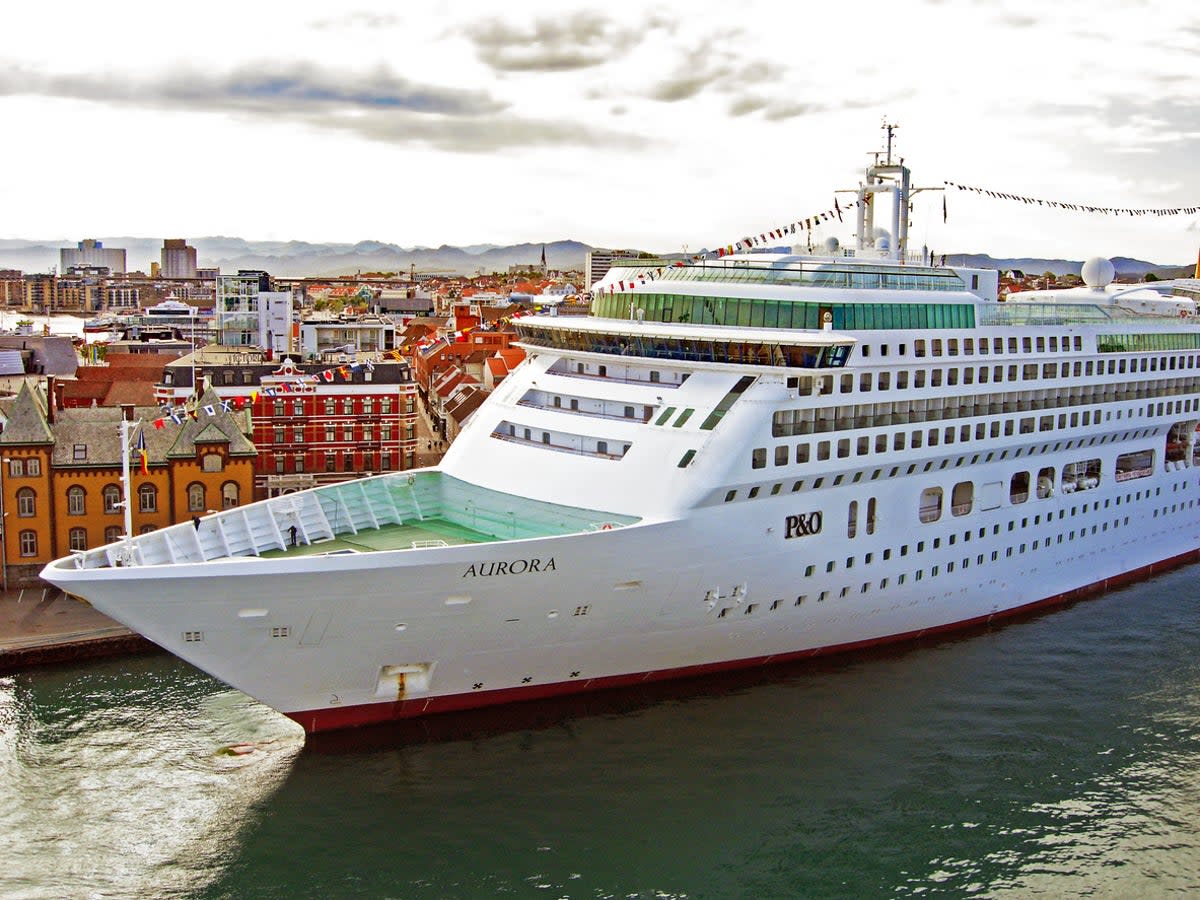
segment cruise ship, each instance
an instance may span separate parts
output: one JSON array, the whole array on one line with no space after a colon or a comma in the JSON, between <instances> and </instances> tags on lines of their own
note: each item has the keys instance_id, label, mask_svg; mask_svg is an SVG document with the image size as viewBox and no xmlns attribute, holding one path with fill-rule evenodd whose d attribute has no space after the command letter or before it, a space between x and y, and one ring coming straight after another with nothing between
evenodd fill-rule
<instances>
[{"instance_id":1,"label":"cruise ship","mask_svg":"<svg viewBox=\"0 0 1200 900\"><path fill-rule=\"evenodd\" d=\"M184 659L289 716L311 732L797 659L955 629L1096 592L1196 558L1200 543L1200 325L1197 281L1118 287L1107 259L1088 261L1085 288L999 297L997 271L932 265L907 255L910 170L888 158L869 167L857 189L855 246L824 245L818 255L753 247L647 273L618 267L597 287L590 317L533 315L515 322L528 357L473 415L439 466L295 492L74 554L47 565L42 576ZM876 226L875 211L891 202L891 231Z\"/></svg>"}]
</instances>

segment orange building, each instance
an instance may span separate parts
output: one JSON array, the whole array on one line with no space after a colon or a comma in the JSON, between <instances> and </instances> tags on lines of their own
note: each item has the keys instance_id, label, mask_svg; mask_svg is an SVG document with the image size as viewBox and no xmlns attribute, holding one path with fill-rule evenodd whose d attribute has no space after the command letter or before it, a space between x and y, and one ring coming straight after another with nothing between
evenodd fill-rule
<instances>
[{"instance_id":1,"label":"orange building","mask_svg":"<svg viewBox=\"0 0 1200 900\"><path fill-rule=\"evenodd\" d=\"M210 389L200 401L215 411L157 429L151 423L161 417L157 407L61 409L27 382L9 406L7 422L0 438L0 496L5 524L1 545L7 585L32 584L44 564L73 550L85 549L118 540L124 532L120 420L140 421L147 461L145 475L135 451L129 471L133 531L142 533L252 500L256 449L246 433L250 425L245 414L226 412ZM130 439L137 444L137 430Z\"/></svg>"}]
</instances>

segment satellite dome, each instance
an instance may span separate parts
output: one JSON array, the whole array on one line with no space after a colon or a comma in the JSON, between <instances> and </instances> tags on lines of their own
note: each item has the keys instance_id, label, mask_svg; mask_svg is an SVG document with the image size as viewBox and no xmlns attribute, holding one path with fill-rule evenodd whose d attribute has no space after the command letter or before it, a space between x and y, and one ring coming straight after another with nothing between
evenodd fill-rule
<instances>
[{"instance_id":1,"label":"satellite dome","mask_svg":"<svg viewBox=\"0 0 1200 900\"><path fill-rule=\"evenodd\" d=\"M835 236L831 236L824 240L824 248L829 255L835 255L838 251L840 247L840 240Z\"/></svg>"},{"instance_id":2,"label":"satellite dome","mask_svg":"<svg viewBox=\"0 0 1200 900\"><path fill-rule=\"evenodd\" d=\"M1081 278L1089 288L1101 289L1112 283L1115 276L1115 268L1109 259L1101 257L1093 257L1084 262L1081 269Z\"/></svg>"}]
</instances>

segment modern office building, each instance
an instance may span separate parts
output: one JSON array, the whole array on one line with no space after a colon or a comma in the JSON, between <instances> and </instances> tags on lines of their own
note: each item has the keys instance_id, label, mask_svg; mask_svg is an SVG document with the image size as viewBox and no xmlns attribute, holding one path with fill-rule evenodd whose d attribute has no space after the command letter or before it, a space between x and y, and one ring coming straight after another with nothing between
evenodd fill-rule
<instances>
[{"instance_id":1,"label":"modern office building","mask_svg":"<svg viewBox=\"0 0 1200 900\"><path fill-rule=\"evenodd\" d=\"M197 278L197 253L195 248L187 245L185 239L165 239L162 248L159 274L163 278Z\"/></svg>"},{"instance_id":2,"label":"modern office building","mask_svg":"<svg viewBox=\"0 0 1200 900\"><path fill-rule=\"evenodd\" d=\"M586 254L585 273L585 289L590 291L595 284L602 279L614 265L632 264L637 266L637 263L627 263L628 260L638 260L643 257L638 251L632 250L594 248Z\"/></svg>"},{"instance_id":3,"label":"modern office building","mask_svg":"<svg viewBox=\"0 0 1200 900\"><path fill-rule=\"evenodd\" d=\"M123 274L127 271L126 264L126 250L119 248L105 248L101 242L93 239L79 241L75 248L60 248L60 271L65 272L72 267L107 267L112 274Z\"/></svg>"},{"instance_id":4,"label":"modern office building","mask_svg":"<svg viewBox=\"0 0 1200 900\"><path fill-rule=\"evenodd\" d=\"M292 349L292 322L295 297L292 290L275 291L269 273L253 270L240 270L237 275L222 275L217 277L214 309L219 344L233 347L252 347L282 354Z\"/></svg>"}]
</instances>

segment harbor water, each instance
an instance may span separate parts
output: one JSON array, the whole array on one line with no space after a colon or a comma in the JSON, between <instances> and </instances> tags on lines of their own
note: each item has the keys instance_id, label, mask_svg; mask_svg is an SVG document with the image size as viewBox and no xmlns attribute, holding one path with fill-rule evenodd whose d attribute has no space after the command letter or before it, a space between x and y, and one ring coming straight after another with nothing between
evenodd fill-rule
<instances>
[{"instance_id":1,"label":"harbor water","mask_svg":"<svg viewBox=\"0 0 1200 900\"><path fill-rule=\"evenodd\" d=\"M350 897L745 898L936 896L1195 896L1200 887L1200 567L1189 567L1066 608L951 638L776 670L597 695L563 704L532 704L472 717L347 733L309 742L290 721L164 654L0 677L0 898L117 897L242 898Z\"/></svg>"}]
</instances>

